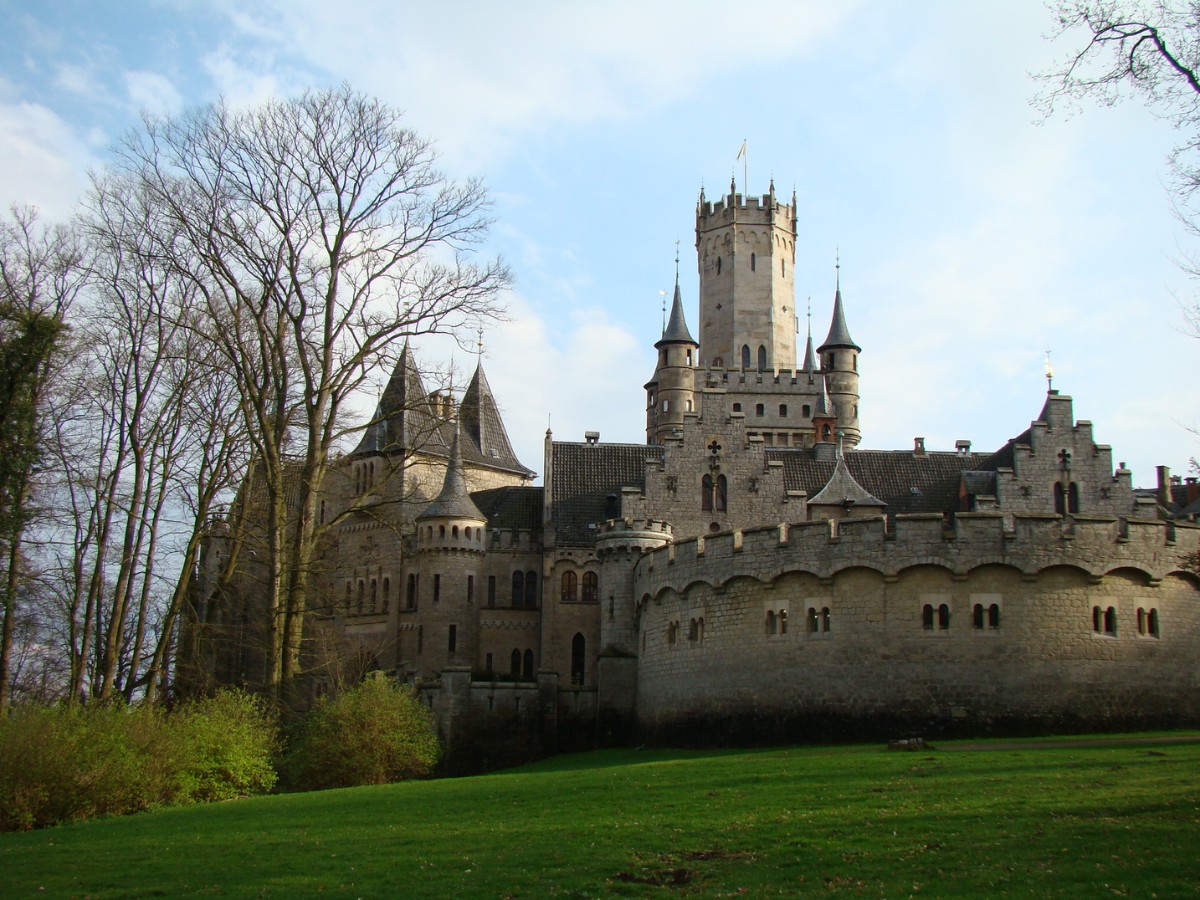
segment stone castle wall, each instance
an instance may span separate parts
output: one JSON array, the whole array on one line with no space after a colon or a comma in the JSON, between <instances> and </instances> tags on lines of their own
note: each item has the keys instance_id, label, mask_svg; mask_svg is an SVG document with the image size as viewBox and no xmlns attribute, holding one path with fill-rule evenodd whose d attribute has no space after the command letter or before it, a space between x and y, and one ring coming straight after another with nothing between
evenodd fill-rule
<instances>
[{"instance_id":1,"label":"stone castle wall","mask_svg":"<svg viewBox=\"0 0 1200 900\"><path fill-rule=\"evenodd\" d=\"M878 733L902 727L930 731L1051 730L1200 722L1200 582L1194 574L1198 529L1166 523L1105 518L1017 517L1010 531L999 514L961 514L948 529L940 516L899 516L890 530L884 517L778 526L698 538L645 554L634 569L634 585L639 601L638 719L648 735L727 737L804 738Z\"/></svg>"}]
</instances>

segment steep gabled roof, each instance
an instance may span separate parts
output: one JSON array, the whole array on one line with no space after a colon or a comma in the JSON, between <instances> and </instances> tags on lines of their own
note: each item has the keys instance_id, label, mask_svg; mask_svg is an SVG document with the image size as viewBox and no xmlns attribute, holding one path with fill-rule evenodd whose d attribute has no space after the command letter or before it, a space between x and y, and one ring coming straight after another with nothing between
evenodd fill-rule
<instances>
[{"instance_id":1,"label":"steep gabled roof","mask_svg":"<svg viewBox=\"0 0 1200 900\"><path fill-rule=\"evenodd\" d=\"M460 407L460 422L465 439L463 450L464 459L468 462L500 468L530 476L535 474L518 460L510 442L497 404L480 361L462 399Z\"/></svg>"},{"instance_id":2,"label":"steep gabled roof","mask_svg":"<svg viewBox=\"0 0 1200 900\"><path fill-rule=\"evenodd\" d=\"M352 455L397 452L424 448L426 444L433 443L441 453L448 452L449 436L441 434L441 423L432 413L429 396L424 386L407 340L372 418Z\"/></svg>"},{"instance_id":3,"label":"steep gabled roof","mask_svg":"<svg viewBox=\"0 0 1200 900\"><path fill-rule=\"evenodd\" d=\"M596 530L588 527L605 521L609 516L609 494L619 498L623 487L645 488L645 463L647 459L662 459L663 447L655 445L553 442L552 447L552 483L553 521L558 544L589 545L595 542Z\"/></svg>"},{"instance_id":4,"label":"steep gabled roof","mask_svg":"<svg viewBox=\"0 0 1200 900\"><path fill-rule=\"evenodd\" d=\"M407 341L374 414L352 455L420 452L447 457L454 438L454 423L434 411L434 399L427 392ZM461 431L460 452L465 463L508 471L528 478L536 474L516 459L497 404L480 363L460 403L458 420Z\"/></svg>"}]
</instances>

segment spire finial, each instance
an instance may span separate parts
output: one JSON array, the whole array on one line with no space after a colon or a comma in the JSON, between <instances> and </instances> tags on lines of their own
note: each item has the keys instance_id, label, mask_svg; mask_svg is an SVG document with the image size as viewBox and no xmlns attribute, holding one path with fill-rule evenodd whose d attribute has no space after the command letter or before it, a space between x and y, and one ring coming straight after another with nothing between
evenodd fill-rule
<instances>
[{"instance_id":1,"label":"spire finial","mask_svg":"<svg viewBox=\"0 0 1200 900\"><path fill-rule=\"evenodd\" d=\"M1048 386L1048 392L1052 392L1052 383L1054 375L1054 370L1051 361L1051 349L1046 349L1045 354L1044 370Z\"/></svg>"},{"instance_id":2,"label":"spire finial","mask_svg":"<svg viewBox=\"0 0 1200 900\"><path fill-rule=\"evenodd\" d=\"M835 245L835 290L840 291L840 246Z\"/></svg>"},{"instance_id":3,"label":"spire finial","mask_svg":"<svg viewBox=\"0 0 1200 900\"><path fill-rule=\"evenodd\" d=\"M484 351L483 336L483 328L481 324L477 328L477 364L481 359Z\"/></svg>"},{"instance_id":4,"label":"spire finial","mask_svg":"<svg viewBox=\"0 0 1200 900\"><path fill-rule=\"evenodd\" d=\"M660 288L659 293L661 298L662 314L662 323L661 332L665 335L667 323L666 314L666 307L667 303L666 298L668 292Z\"/></svg>"},{"instance_id":5,"label":"spire finial","mask_svg":"<svg viewBox=\"0 0 1200 900\"><path fill-rule=\"evenodd\" d=\"M680 241L678 238L675 243L676 245L675 263L676 269L676 284L678 285L679 280L680 254Z\"/></svg>"}]
</instances>

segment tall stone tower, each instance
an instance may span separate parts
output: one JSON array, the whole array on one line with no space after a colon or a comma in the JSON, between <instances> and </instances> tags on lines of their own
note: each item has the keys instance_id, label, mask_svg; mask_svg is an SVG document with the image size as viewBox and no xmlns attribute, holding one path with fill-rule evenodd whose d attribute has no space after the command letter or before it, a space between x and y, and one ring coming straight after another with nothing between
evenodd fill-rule
<instances>
[{"instance_id":1,"label":"tall stone tower","mask_svg":"<svg viewBox=\"0 0 1200 900\"><path fill-rule=\"evenodd\" d=\"M704 366L759 371L793 370L796 366L796 314L793 300L796 226L796 203L794 193L790 205L778 201L772 181L767 195L744 199L732 181L729 195L717 203L707 203L702 189L697 207L696 232L700 291L700 352Z\"/></svg>"}]
</instances>

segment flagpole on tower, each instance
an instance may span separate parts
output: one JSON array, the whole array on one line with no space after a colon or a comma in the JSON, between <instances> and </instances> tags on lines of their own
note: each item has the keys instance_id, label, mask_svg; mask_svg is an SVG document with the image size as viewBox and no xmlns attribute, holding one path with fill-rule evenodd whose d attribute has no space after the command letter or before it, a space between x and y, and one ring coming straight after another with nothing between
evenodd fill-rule
<instances>
[{"instance_id":1,"label":"flagpole on tower","mask_svg":"<svg viewBox=\"0 0 1200 900\"><path fill-rule=\"evenodd\" d=\"M743 191L744 195L748 196L748 140L744 138L743 142L735 159L743 159Z\"/></svg>"}]
</instances>

